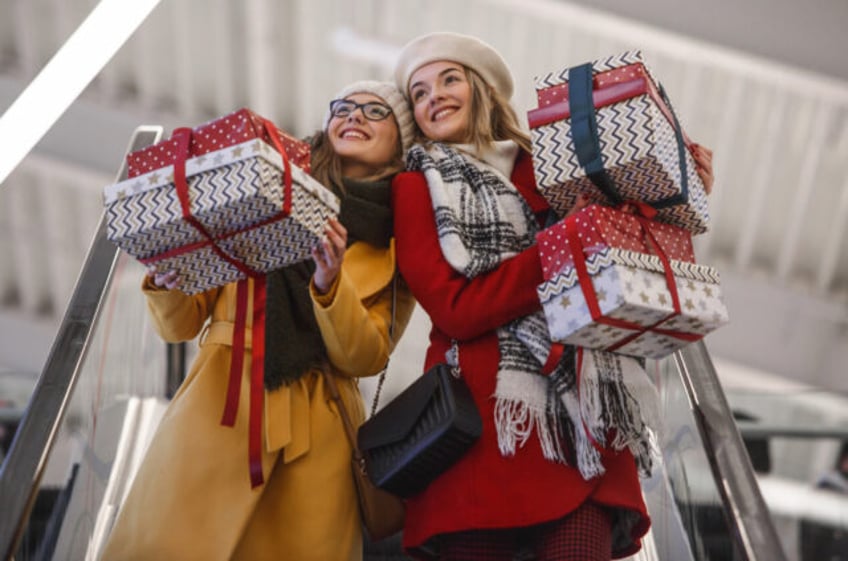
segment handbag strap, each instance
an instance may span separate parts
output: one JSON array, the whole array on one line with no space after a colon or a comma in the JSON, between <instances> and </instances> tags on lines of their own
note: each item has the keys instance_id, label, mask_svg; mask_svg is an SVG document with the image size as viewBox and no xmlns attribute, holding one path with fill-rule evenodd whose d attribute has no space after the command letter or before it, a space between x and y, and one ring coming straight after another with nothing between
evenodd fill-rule
<instances>
[{"instance_id":1,"label":"handbag strap","mask_svg":"<svg viewBox=\"0 0 848 561\"><path fill-rule=\"evenodd\" d=\"M345 406L329 364L322 370L331 398L335 401L344 426L345 432L353 451L354 457L359 465L364 469L364 459L359 449L353 424ZM397 296L396 294L397 274L392 279L392 289L391 322L389 328L389 333L390 343L394 342L396 300ZM380 375L380 377L372 405L371 415L373 416L377 406L381 389L385 378L388 367L388 360Z\"/></svg>"},{"instance_id":2,"label":"handbag strap","mask_svg":"<svg viewBox=\"0 0 848 561\"><path fill-rule=\"evenodd\" d=\"M325 368L323 371L324 378L332 400L336 402L338 411L342 420L346 436L351 444L353 456L360 469L364 469L364 459L359 449L352 421L345 406L333 374L331 373L329 368Z\"/></svg>"},{"instance_id":3,"label":"handbag strap","mask_svg":"<svg viewBox=\"0 0 848 561\"><path fill-rule=\"evenodd\" d=\"M446 353L446 362L450 368L450 372L454 378L460 379L461 375L461 372L459 360L459 344L457 340L452 338L451 341L451 347Z\"/></svg>"},{"instance_id":4,"label":"handbag strap","mask_svg":"<svg viewBox=\"0 0 848 561\"><path fill-rule=\"evenodd\" d=\"M389 335L390 347L393 347L394 341L395 320L396 314L397 286L397 281L398 275L394 274L392 281L392 292L391 315L391 319L389 329ZM371 407L370 416L373 416L376 412L380 396L385 380L389 364L389 357L386 363L380 374Z\"/></svg>"}]
</instances>

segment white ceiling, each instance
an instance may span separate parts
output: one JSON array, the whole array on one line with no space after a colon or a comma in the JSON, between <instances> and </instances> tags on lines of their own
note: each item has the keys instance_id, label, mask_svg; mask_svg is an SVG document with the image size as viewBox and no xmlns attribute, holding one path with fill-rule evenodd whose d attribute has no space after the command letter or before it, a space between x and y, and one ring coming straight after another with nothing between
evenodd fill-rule
<instances>
[{"instance_id":1,"label":"white ceiling","mask_svg":"<svg viewBox=\"0 0 848 561\"><path fill-rule=\"evenodd\" d=\"M848 2L841 0L714 0L708 3L691 0L640 0L636 2L623 2L619 0L569 0L574 3L606 11L699 40L724 46L774 61L848 81L848 57L844 56L846 42L845 29L848 22Z\"/></svg>"},{"instance_id":2,"label":"white ceiling","mask_svg":"<svg viewBox=\"0 0 848 561\"><path fill-rule=\"evenodd\" d=\"M514 70L518 87L515 103L520 112L533 107L532 76L630 48L641 48L667 89L690 136L715 149L717 181L711 200L714 231L696 241L699 260L720 267L732 323L707 339L713 354L740 364L848 392L848 256L848 76L843 29L848 20L845 0L720 2L703 3L649 0L631 4L612 1L569 3L550 0L244 0L165 0L0 190L0 333L0 368L39 372L100 215L100 191L117 169L132 130L140 124L193 125L247 105L295 134L306 135L319 124L327 101L342 84L364 77L386 78L393 55L406 40L427 30L446 29L476 34L499 48ZM0 107L7 107L94 5L94 0L0 0ZM600 12L579 4L602 6L618 14Z\"/></svg>"}]
</instances>

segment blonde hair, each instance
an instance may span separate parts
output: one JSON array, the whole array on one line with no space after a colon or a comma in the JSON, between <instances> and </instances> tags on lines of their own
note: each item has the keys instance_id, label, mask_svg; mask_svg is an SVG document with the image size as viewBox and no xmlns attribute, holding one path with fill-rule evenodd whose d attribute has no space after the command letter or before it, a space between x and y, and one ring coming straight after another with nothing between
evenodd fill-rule
<instances>
[{"instance_id":1,"label":"blonde hair","mask_svg":"<svg viewBox=\"0 0 848 561\"><path fill-rule=\"evenodd\" d=\"M510 103L493 87L486 82L476 71L464 65L465 72L471 88L472 96L470 126L467 140L478 149L489 148L495 140L511 140L517 143L524 151L531 152L532 147L529 135L521 128L516 114Z\"/></svg>"},{"instance_id":2,"label":"blonde hair","mask_svg":"<svg viewBox=\"0 0 848 561\"><path fill-rule=\"evenodd\" d=\"M333 147L328 134L322 130L316 132L309 140L311 147L311 175L322 184L331 188L335 187L344 193L342 165L341 159ZM370 176L365 180L380 180L404 170L403 153L400 135L398 135L396 151L391 161Z\"/></svg>"}]
</instances>

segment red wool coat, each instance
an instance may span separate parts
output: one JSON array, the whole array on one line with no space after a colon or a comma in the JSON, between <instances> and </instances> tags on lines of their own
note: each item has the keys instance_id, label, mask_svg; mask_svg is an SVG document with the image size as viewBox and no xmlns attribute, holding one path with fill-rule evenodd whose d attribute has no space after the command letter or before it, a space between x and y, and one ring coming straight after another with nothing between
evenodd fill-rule
<instances>
[{"instance_id":1,"label":"red wool coat","mask_svg":"<svg viewBox=\"0 0 848 561\"><path fill-rule=\"evenodd\" d=\"M641 517L628 540L614 551L616 558L636 552L649 523L633 458L628 451L604 454L605 475L586 482L575 468L544 460L536 434L512 457L505 458L499 452L494 422L494 392L499 353L495 329L510 321L541 309L535 287L543 281L539 256L535 245L501 264L497 269L470 280L452 268L440 249L427 182L421 172L399 173L393 184L394 219L399 269L420 305L426 310L433 324L424 369L443 361L452 337L459 341L460 368L483 419L483 435L470 451L423 492L408 501L403 546L414 549L436 535L454 531L528 526L562 518L588 499L604 505L635 511ZM522 151L518 156L511 178L538 216L549 208L536 189L530 156Z\"/></svg>"}]
</instances>

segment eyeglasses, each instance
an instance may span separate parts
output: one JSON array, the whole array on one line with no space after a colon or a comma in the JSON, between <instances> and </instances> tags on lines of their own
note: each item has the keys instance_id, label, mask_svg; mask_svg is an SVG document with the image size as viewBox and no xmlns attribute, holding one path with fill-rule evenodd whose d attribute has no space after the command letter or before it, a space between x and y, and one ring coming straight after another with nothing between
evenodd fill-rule
<instances>
[{"instance_id":1,"label":"eyeglasses","mask_svg":"<svg viewBox=\"0 0 848 561\"><path fill-rule=\"evenodd\" d=\"M353 101L344 99L338 99L330 102L330 110L332 117L347 117L360 108L365 118L372 121L380 121L385 119L391 115L392 111L390 107L380 102L367 102L363 104L359 104Z\"/></svg>"}]
</instances>

